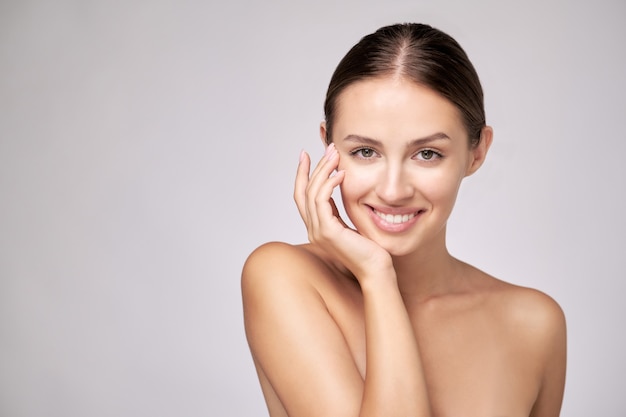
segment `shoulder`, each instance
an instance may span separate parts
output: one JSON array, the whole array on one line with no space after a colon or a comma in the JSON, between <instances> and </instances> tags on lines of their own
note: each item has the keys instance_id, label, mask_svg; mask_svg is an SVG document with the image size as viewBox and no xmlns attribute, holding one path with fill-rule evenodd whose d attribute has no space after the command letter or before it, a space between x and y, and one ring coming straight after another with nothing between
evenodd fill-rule
<instances>
[{"instance_id":1,"label":"shoulder","mask_svg":"<svg viewBox=\"0 0 626 417\"><path fill-rule=\"evenodd\" d=\"M475 278L476 287L482 299L486 301L487 308L485 311L498 320L505 326L509 328L515 328L519 331L526 329L530 332L550 332L565 327L565 317L562 309L554 299L545 293L536 289L513 284L494 277L480 270L470 266L470 276Z\"/></svg>"},{"instance_id":2,"label":"shoulder","mask_svg":"<svg viewBox=\"0 0 626 417\"><path fill-rule=\"evenodd\" d=\"M244 312L264 305L273 309L279 302L281 308L287 308L288 300L309 300L314 302L320 298L319 291L322 282L334 276L329 263L307 244L303 245L293 245L281 242L270 242L260 246L251 253L244 264L241 277L241 285L244 307Z\"/></svg>"},{"instance_id":3,"label":"shoulder","mask_svg":"<svg viewBox=\"0 0 626 417\"><path fill-rule=\"evenodd\" d=\"M504 284L499 302L500 306L500 310L505 318L512 324L521 329L525 329L529 332L534 333L538 336L546 335L565 328L565 317L563 311L557 302L551 297L543 292L535 289L509 284Z\"/></svg>"},{"instance_id":4,"label":"shoulder","mask_svg":"<svg viewBox=\"0 0 626 417\"><path fill-rule=\"evenodd\" d=\"M525 349L527 355L537 355L536 359L545 358L552 351L565 349L566 327L565 315L559 304L551 297L545 293L536 289L517 285L500 280L472 267L476 279L478 291L483 301L483 312L489 316L491 321L499 333L519 349Z\"/></svg>"},{"instance_id":5,"label":"shoulder","mask_svg":"<svg viewBox=\"0 0 626 417\"><path fill-rule=\"evenodd\" d=\"M563 395L565 381L567 348L566 323L564 312L556 301L548 295L535 289L502 283L498 285L500 289L496 291L497 297L495 312L500 315L501 334L506 335L511 351L519 353L519 363L536 375L536 380L538 383L537 396L530 416L546 416L558 415Z\"/></svg>"},{"instance_id":6,"label":"shoulder","mask_svg":"<svg viewBox=\"0 0 626 417\"><path fill-rule=\"evenodd\" d=\"M242 272L242 286L255 285L260 280L268 284L272 281L288 279L292 281L300 281L317 272L328 272L329 266L323 259L310 249L310 245L296 245L280 242L269 242L255 249L249 256L244 264Z\"/></svg>"},{"instance_id":7,"label":"shoulder","mask_svg":"<svg viewBox=\"0 0 626 417\"><path fill-rule=\"evenodd\" d=\"M338 382L346 378L354 383L351 387L357 386L362 379L353 360L347 360L352 354L340 327L333 317L329 306L336 302L328 299L330 285L337 281L338 276L335 269L322 252L312 245L293 245L277 242L271 242L261 246L251 253L244 265L242 273L243 318L246 336L271 414L286 415L283 409L298 410L310 410L320 397L327 399L326 404L355 404L356 400L346 401L350 396L360 394L357 390L346 391L337 388ZM327 367L324 373L319 373L319 363L325 363Z\"/></svg>"},{"instance_id":8,"label":"shoulder","mask_svg":"<svg viewBox=\"0 0 626 417\"><path fill-rule=\"evenodd\" d=\"M533 363L539 366L538 371L542 372L559 362L564 368L566 352L566 321L564 313L560 306L552 297L538 290L501 282L493 295L493 312L500 324L503 333L508 337L515 349L524 351L524 355Z\"/></svg>"},{"instance_id":9,"label":"shoulder","mask_svg":"<svg viewBox=\"0 0 626 417\"><path fill-rule=\"evenodd\" d=\"M310 251L306 250L306 245L294 245L282 242L275 241L266 243L253 250L247 259L244 265L244 273L246 269L272 265L277 261L282 261L277 265L282 265L286 262L293 261L300 262L310 257Z\"/></svg>"}]
</instances>

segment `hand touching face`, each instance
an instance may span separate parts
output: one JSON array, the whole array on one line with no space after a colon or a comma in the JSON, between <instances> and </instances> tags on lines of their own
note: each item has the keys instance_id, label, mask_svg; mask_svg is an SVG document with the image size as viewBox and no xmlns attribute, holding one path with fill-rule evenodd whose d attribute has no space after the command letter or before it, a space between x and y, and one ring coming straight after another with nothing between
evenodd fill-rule
<instances>
[{"instance_id":1,"label":"hand touching face","mask_svg":"<svg viewBox=\"0 0 626 417\"><path fill-rule=\"evenodd\" d=\"M339 98L337 116L333 130L333 141L340 157L338 169L346 171L341 187L343 202L347 213L359 232L378 243L393 255L403 255L416 250L425 243L444 238L446 223L454 204L461 180L480 166L490 143L491 135L474 148L470 147L466 131L456 108L453 104L430 89L401 78L376 78L357 82L346 88Z\"/></svg>"}]
</instances>

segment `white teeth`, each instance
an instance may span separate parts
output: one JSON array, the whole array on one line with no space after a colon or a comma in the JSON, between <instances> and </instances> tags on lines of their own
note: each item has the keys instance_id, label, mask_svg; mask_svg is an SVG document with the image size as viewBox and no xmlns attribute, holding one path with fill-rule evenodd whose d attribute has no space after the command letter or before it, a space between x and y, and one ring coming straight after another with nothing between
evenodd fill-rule
<instances>
[{"instance_id":1,"label":"white teeth","mask_svg":"<svg viewBox=\"0 0 626 417\"><path fill-rule=\"evenodd\" d=\"M386 214L376 211L374 211L378 216L386 222L388 223L395 224L399 224L407 222L411 219L415 217L415 213L408 214L402 215L398 214L394 215L390 214Z\"/></svg>"}]
</instances>

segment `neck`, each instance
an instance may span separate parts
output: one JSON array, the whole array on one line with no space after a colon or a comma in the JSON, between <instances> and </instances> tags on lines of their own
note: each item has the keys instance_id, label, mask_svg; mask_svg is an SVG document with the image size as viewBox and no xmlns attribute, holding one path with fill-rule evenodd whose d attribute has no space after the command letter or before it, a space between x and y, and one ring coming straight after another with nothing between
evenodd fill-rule
<instances>
[{"instance_id":1,"label":"neck","mask_svg":"<svg viewBox=\"0 0 626 417\"><path fill-rule=\"evenodd\" d=\"M441 241L422 249L417 253L393 258L399 289L406 303L419 302L451 292L459 285L459 271L462 263L450 255L445 244L445 237Z\"/></svg>"}]
</instances>

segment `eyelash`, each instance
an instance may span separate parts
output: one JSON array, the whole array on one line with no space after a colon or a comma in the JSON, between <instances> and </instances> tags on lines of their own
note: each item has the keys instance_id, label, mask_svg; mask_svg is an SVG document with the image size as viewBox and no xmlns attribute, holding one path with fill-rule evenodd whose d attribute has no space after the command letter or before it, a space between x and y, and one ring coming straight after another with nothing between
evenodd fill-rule
<instances>
[{"instance_id":1,"label":"eyelash","mask_svg":"<svg viewBox=\"0 0 626 417\"><path fill-rule=\"evenodd\" d=\"M422 149L415 154L415 156L422 155L422 157L418 159L419 161L430 162L439 159L443 158L443 155L439 152L433 149ZM368 160L373 158L377 153L374 149L367 147L362 147L350 151L350 155L355 157L359 159ZM371 156L363 156L363 151L370 151L374 154ZM433 153L431 157L427 159L423 157L425 152Z\"/></svg>"},{"instance_id":2,"label":"eyelash","mask_svg":"<svg viewBox=\"0 0 626 417\"><path fill-rule=\"evenodd\" d=\"M424 152L428 152L432 153L432 154L431 158L427 159L419 159L419 160L427 162L431 162L431 161L443 158L443 155L439 152L433 149L423 149L421 150L415 154L416 156L422 154L422 157Z\"/></svg>"},{"instance_id":3,"label":"eyelash","mask_svg":"<svg viewBox=\"0 0 626 417\"><path fill-rule=\"evenodd\" d=\"M374 155L367 157L368 156L363 156L362 152L365 151L370 151L374 154L378 154L377 153L374 149L366 147L361 147L350 151L350 155L358 158L367 160L368 159L372 159Z\"/></svg>"}]
</instances>

